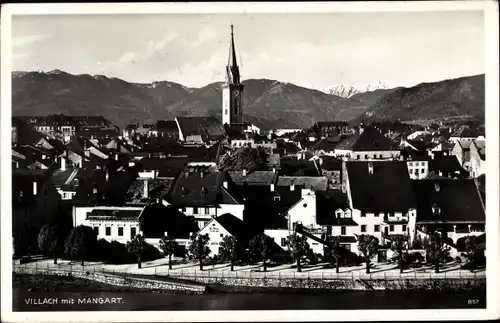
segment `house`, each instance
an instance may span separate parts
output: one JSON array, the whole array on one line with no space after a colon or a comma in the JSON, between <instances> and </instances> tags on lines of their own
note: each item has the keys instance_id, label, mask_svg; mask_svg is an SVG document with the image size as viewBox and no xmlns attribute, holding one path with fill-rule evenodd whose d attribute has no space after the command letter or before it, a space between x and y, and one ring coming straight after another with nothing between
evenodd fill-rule
<instances>
[{"instance_id":1,"label":"house","mask_svg":"<svg viewBox=\"0 0 500 323\"><path fill-rule=\"evenodd\" d=\"M12 169L12 230L14 242L14 251L16 254L23 255L27 252L36 252L37 248L37 237L40 230L43 225L56 221L59 214L61 197L58 193L51 179L50 172L42 170Z\"/></svg>"},{"instance_id":2,"label":"house","mask_svg":"<svg viewBox=\"0 0 500 323\"><path fill-rule=\"evenodd\" d=\"M52 180L56 189L61 196L62 200L69 200L73 199L74 195L76 194L76 190L78 186L78 180L79 182L78 174L84 170L80 168L66 167L66 160L63 156L61 159L61 168L55 169L52 175Z\"/></svg>"},{"instance_id":3,"label":"house","mask_svg":"<svg viewBox=\"0 0 500 323\"><path fill-rule=\"evenodd\" d=\"M187 170L180 173L168 195L164 198L167 205L171 205L176 208L187 216L193 216L201 228L209 222L211 218L226 213L230 213L243 221L244 204L241 196L232 182L227 172L215 172L209 173L204 171L196 172L191 172Z\"/></svg>"},{"instance_id":4,"label":"house","mask_svg":"<svg viewBox=\"0 0 500 323\"><path fill-rule=\"evenodd\" d=\"M399 145L386 138L380 131L372 127L360 127L358 134L353 135L341 141L335 148L335 157L346 157L350 159L357 160L386 159L391 159L398 158L400 154Z\"/></svg>"},{"instance_id":5,"label":"house","mask_svg":"<svg viewBox=\"0 0 500 323\"><path fill-rule=\"evenodd\" d=\"M98 240L100 239L104 239L110 242L115 241L122 243L125 243L129 241L138 234L140 233L140 226L139 217L144 207L130 207L108 206L74 206L73 222L73 226L85 225L93 228Z\"/></svg>"},{"instance_id":6,"label":"house","mask_svg":"<svg viewBox=\"0 0 500 323\"><path fill-rule=\"evenodd\" d=\"M161 203L153 203L144 207L144 208L139 216L139 223L140 229L147 242L160 249L159 242L163 236L168 236L174 238L180 246L180 253L184 254L189 246L191 238L199 229L195 220L191 217L187 217L172 206L166 206Z\"/></svg>"},{"instance_id":7,"label":"house","mask_svg":"<svg viewBox=\"0 0 500 323\"><path fill-rule=\"evenodd\" d=\"M179 129L175 120L159 120L149 129L148 136L167 138L175 141L179 139Z\"/></svg>"},{"instance_id":8,"label":"house","mask_svg":"<svg viewBox=\"0 0 500 323\"><path fill-rule=\"evenodd\" d=\"M125 204L130 205L148 205L157 200L158 199L162 200L169 192L172 187L174 182L174 178L138 178L131 183L125 195Z\"/></svg>"},{"instance_id":9,"label":"house","mask_svg":"<svg viewBox=\"0 0 500 323\"><path fill-rule=\"evenodd\" d=\"M370 234L376 236L382 244L387 240L388 236L405 234L409 236L411 242L415 236L416 206L412 183L408 171L408 167L405 161L380 161L364 162L346 162L347 177L346 188L352 218L359 226L350 228L349 235L360 234ZM386 257L382 250L379 258Z\"/></svg>"},{"instance_id":10,"label":"house","mask_svg":"<svg viewBox=\"0 0 500 323\"><path fill-rule=\"evenodd\" d=\"M335 156L335 149L337 145L341 140L341 137L338 135L334 137L325 138L321 139L312 145L309 149L311 151L316 155L319 156L327 155L330 156Z\"/></svg>"},{"instance_id":11,"label":"house","mask_svg":"<svg viewBox=\"0 0 500 323\"><path fill-rule=\"evenodd\" d=\"M480 134L478 131L467 126L461 126L460 128L451 135L449 139L450 141L451 142L455 144L459 141L472 141L476 139Z\"/></svg>"},{"instance_id":12,"label":"house","mask_svg":"<svg viewBox=\"0 0 500 323\"><path fill-rule=\"evenodd\" d=\"M485 140L474 140L470 146L469 154L470 158L470 176L474 178L486 173L486 165L485 156L486 152L485 145Z\"/></svg>"},{"instance_id":13,"label":"house","mask_svg":"<svg viewBox=\"0 0 500 323\"><path fill-rule=\"evenodd\" d=\"M469 173L461 166L457 157L453 155L448 155L446 151L442 154L436 152L431 152L429 160L429 176L434 176L453 178L463 178L468 177Z\"/></svg>"},{"instance_id":14,"label":"house","mask_svg":"<svg viewBox=\"0 0 500 323\"><path fill-rule=\"evenodd\" d=\"M340 134L349 134L349 127L347 122L343 121L318 121L312 126L312 130L318 134L321 138L334 137Z\"/></svg>"},{"instance_id":15,"label":"house","mask_svg":"<svg viewBox=\"0 0 500 323\"><path fill-rule=\"evenodd\" d=\"M175 120L177 124L179 132L179 138L182 142L200 144L207 143L213 143L225 137L225 131L219 120L214 117L176 117Z\"/></svg>"},{"instance_id":16,"label":"house","mask_svg":"<svg viewBox=\"0 0 500 323\"><path fill-rule=\"evenodd\" d=\"M210 257L219 254L220 250L220 245L225 236L237 237L241 241L248 241L249 237L246 229L243 220L229 213L226 213L213 218L202 228L197 232L195 236L208 234L209 240Z\"/></svg>"},{"instance_id":17,"label":"house","mask_svg":"<svg viewBox=\"0 0 500 323\"><path fill-rule=\"evenodd\" d=\"M473 140L459 140L454 142L454 144L453 148L451 152L452 155L456 156L459 162L462 167L468 171L470 170L470 148L472 141Z\"/></svg>"},{"instance_id":18,"label":"house","mask_svg":"<svg viewBox=\"0 0 500 323\"><path fill-rule=\"evenodd\" d=\"M277 187L283 186L288 187L295 185L296 186L300 186L317 191L323 191L327 190L329 185L327 176L278 176Z\"/></svg>"},{"instance_id":19,"label":"house","mask_svg":"<svg viewBox=\"0 0 500 323\"><path fill-rule=\"evenodd\" d=\"M485 208L477 187L473 179L435 179L427 180L413 181L413 188L415 193L417 206L417 219L416 224L419 231L425 234L436 231L440 232L449 239L452 247L456 244L458 240L469 235L482 235L485 231Z\"/></svg>"},{"instance_id":20,"label":"house","mask_svg":"<svg viewBox=\"0 0 500 323\"><path fill-rule=\"evenodd\" d=\"M326 156L321 156L317 162L321 171L321 175L326 177L328 180L328 189L338 188L342 183L342 160L334 157Z\"/></svg>"},{"instance_id":21,"label":"house","mask_svg":"<svg viewBox=\"0 0 500 323\"><path fill-rule=\"evenodd\" d=\"M406 160L406 161L408 168L409 175L411 179L422 179L426 178L429 174L429 157L427 156L424 157L420 156L414 156L416 157L409 156Z\"/></svg>"},{"instance_id":22,"label":"house","mask_svg":"<svg viewBox=\"0 0 500 323\"><path fill-rule=\"evenodd\" d=\"M134 138L136 133L136 129L140 127L139 126L138 124L128 124L124 129L122 135L125 140L127 140L130 138Z\"/></svg>"}]
</instances>

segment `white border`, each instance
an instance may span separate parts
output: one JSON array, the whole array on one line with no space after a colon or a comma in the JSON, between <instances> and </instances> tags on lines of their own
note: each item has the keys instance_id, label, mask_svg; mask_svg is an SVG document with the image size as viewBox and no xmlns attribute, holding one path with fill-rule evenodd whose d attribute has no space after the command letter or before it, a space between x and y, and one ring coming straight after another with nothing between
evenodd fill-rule
<instances>
[{"instance_id":1,"label":"white border","mask_svg":"<svg viewBox=\"0 0 500 323\"><path fill-rule=\"evenodd\" d=\"M302 321L313 320L317 321L410 320L492 319L500 317L498 307L498 292L500 288L498 276L500 259L498 248L500 244L499 234L500 222L498 198L499 194L498 129L499 112L498 43L498 3L492 0L488 1L382 2L324 3L184 3L154 4L150 3L138 4L127 3L121 4L9 4L1 6L1 94L1 162L1 252L1 322L74 322L179 321ZM11 209L11 153L10 149L11 135L10 127L11 113L11 16L18 14L173 14L256 13L316 13L339 12L428 11L460 11L464 10L485 10L486 82L486 129L488 141L487 150L488 159L487 164L487 246L488 251L487 282L487 310L421 310L291 311L244 311L116 312L74 312L68 314L49 312L28 313L12 312Z\"/></svg>"}]
</instances>

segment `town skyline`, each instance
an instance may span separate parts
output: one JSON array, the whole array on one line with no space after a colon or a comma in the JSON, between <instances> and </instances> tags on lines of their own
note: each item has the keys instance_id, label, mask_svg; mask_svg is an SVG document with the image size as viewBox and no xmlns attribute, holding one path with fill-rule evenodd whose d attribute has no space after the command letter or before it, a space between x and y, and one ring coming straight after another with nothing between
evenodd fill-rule
<instances>
[{"instance_id":1,"label":"town skyline","mask_svg":"<svg viewBox=\"0 0 500 323\"><path fill-rule=\"evenodd\" d=\"M264 78L293 83L307 88L324 89L339 84L351 85L359 88L378 82L384 83L387 87L412 86L425 82L431 82L484 73L484 30L482 12L456 12L347 13L312 14L300 15L302 23L295 27L298 15L174 15L18 16L13 19L13 71L49 71L58 69L73 74L102 75L119 78L131 83L149 83L163 81L179 83L188 87L199 87L224 80L224 68L227 64L231 23L235 26L236 52L243 80ZM131 36L118 41L108 42L115 31L125 32ZM318 30L323 26L339 31L326 37ZM355 21L364 21L365 28L354 28ZM61 57L53 54L65 48L68 55ZM371 48L370 52L359 51L359 48ZM403 66L409 73L399 73ZM345 63L348 56L352 64ZM429 64L435 67L423 69ZM433 33L425 32L430 27ZM459 45L465 50L456 50ZM404 20L405 26L399 26Z\"/></svg>"}]
</instances>

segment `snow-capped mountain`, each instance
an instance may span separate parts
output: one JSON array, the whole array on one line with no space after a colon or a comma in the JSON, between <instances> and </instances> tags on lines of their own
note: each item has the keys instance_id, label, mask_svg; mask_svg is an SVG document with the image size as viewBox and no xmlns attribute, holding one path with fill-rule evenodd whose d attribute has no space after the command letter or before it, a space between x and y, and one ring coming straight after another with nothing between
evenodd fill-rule
<instances>
[{"instance_id":1,"label":"snow-capped mountain","mask_svg":"<svg viewBox=\"0 0 500 323\"><path fill-rule=\"evenodd\" d=\"M326 89L322 89L322 91L328 94L334 95L346 98L348 98L358 93L373 91L380 89L387 89L388 87L386 83L381 81L376 81L374 83L362 86L357 86L342 84L335 85L331 87Z\"/></svg>"}]
</instances>

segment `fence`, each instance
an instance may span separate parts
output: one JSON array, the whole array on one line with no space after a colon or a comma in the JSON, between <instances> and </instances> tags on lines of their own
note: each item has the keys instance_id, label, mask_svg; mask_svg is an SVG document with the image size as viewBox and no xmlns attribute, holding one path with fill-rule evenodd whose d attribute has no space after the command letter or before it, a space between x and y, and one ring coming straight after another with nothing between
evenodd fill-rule
<instances>
[{"instance_id":1,"label":"fence","mask_svg":"<svg viewBox=\"0 0 500 323\"><path fill-rule=\"evenodd\" d=\"M393 270L388 271L373 269L369 275L363 270L357 269L353 271L340 272L320 270L299 272L288 270L272 270L265 272L248 269L244 270L238 269L234 271L214 269L207 265L205 270L201 271L191 267L174 269L170 270L167 266L145 267L138 269L136 265L116 266L87 264L83 266L76 263L67 263L55 264L47 262L43 263L34 262L36 263L20 264L13 265L16 271L31 273L47 271L88 272L98 272L119 275L140 275L168 277L191 280L203 278L218 278L223 279L227 278L268 279L299 279L320 280L351 279L397 280L406 279L474 279L485 278L485 272L472 272L461 270L443 271L439 273L432 271L421 272L417 269L411 270L405 270L403 273Z\"/></svg>"}]
</instances>

